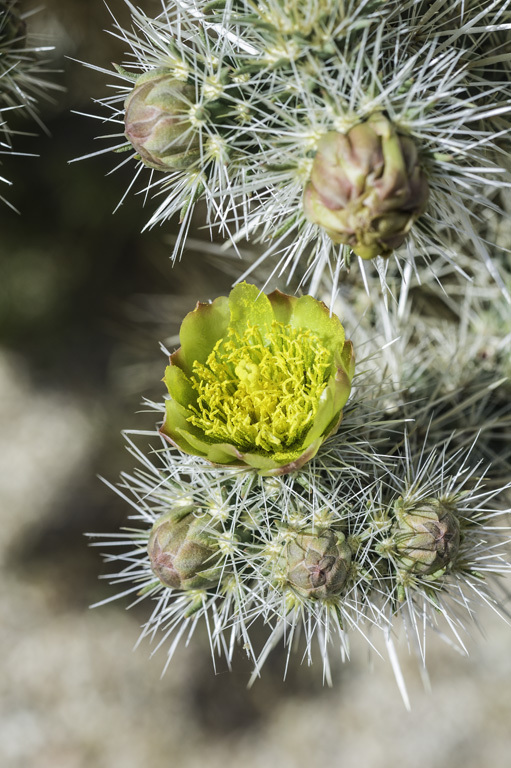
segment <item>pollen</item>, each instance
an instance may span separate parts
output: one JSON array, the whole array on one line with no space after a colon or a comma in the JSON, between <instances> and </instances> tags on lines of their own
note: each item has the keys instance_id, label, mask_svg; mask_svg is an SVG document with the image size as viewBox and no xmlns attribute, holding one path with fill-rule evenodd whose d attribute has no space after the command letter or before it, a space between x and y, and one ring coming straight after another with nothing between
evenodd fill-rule
<instances>
[{"instance_id":1,"label":"pollen","mask_svg":"<svg viewBox=\"0 0 511 768\"><path fill-rule=\"evenodd\" d=\"M249 326L242 335L230 328L227 336L217 342L205 363L194 362L191 383L198 394L196 405L191 407L192 413L187 420L215 441L227 442L242 450L272 452L291 450L301 442L313 423L324 391L332 371L332 354L315 334L307 329L297 329L285 324L274 322L266 332L260 328Z\"/></svg>"}]
</instances>

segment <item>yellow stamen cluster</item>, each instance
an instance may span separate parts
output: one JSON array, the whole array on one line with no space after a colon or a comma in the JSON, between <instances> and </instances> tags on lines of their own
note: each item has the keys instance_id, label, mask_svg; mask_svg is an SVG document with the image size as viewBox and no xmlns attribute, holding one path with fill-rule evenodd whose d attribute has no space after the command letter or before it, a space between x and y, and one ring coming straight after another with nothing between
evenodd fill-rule
<instances>
[{"instance_id":1,"label":"yellow stamen cluster","mask_svg":"<svg viewBox=\"0 0 511 768\"><path fill-rule=\"evenodd\" d=\"M242 335L230 328L226 337L218 341L204 364L193 363L192 385L198 393L196 405L191 407L194 413L187 419L217 441L227 442L243 450L251 449L271 451L291 449L301 441L315 419L320 399L332 370L332 354L315 334L307 329L296 329L281 323L273 322L270 330L264 332L259 328L249 326Z\"/></svg>"}]
</instances>

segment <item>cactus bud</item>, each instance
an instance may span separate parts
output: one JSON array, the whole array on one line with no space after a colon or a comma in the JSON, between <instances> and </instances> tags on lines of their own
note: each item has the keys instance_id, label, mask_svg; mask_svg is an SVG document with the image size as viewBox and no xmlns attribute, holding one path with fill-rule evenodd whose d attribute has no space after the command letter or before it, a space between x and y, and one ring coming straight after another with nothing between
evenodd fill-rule
<instances>
[{"instance_id":1,"label":"cactus bud","mask_svg":"<svg viewBox=\"0 0 511 768\"><path fill-rule=\"evenodd\" d=\"M379 255L387 257L403 243L414 222L426 209L429 191L428 183L420 165L416 145L410 137L399 135L384 114L374 114L368 120L353 127L345 134L330 131L321 138L313 164L311 177L304 194L304 211L307 218L324 229L334 242L348 244L362 259L371 259Z\"/></svg>"},{"instance_id":2,"label":"cactus bud","mask_svg":"<svg viewBox=\"0 0 511 768\"><path fill-rule=\"evenodd\" d=\"M145 165L160 171L178 170L186 168L196 161L200 155L199 137L192 127L189 117L190 108L195 102L195 88L176 79L171 74L157 70L140 76L125 103L125 134Z\"/></svg>"},{"instance_id":3,"label":"cactus bud","mask_svg":"<svg viewBox=\"0 0 511 768\"><path fill-rule=\"evenodd\" d=\"M392 531L399 563L405 570L421 575L429 575L446 568L456 557L460 542L460 527L455 504L447 499L427 498L418 502L409 504L399 498L394 507L397 520Z\"/></svg>"},{"instance_id":4,"label":"cactus bud","mask_svg":"<svg viewBox=\"0 0 511 768\"><path fill-rule=\"evenodd\" d=\"M184 589L200 589L214 586L218 583L221 573L216 556L218 549L212 536L204 530L213 519L209 516L197 518L191 512L181 517L172 512L156 520L149 538L148 552L153 572L165 586Z\"/></svg>"},{"instance_id":5,"label":"cactus bud","mask_svg":"<svg viewBox=\"0 0 511 768\"><path fill-rule=\"evenodd\" d=\"M309 533L299 533L287 542L283 556L285 560L284 567L286 571L288 583L302 596L310 598L326 598L339 594L345 586L348 576L351 559L351 552L342 533L336 533L329 528L317 534Z\"/></svg>"}]
</instances>

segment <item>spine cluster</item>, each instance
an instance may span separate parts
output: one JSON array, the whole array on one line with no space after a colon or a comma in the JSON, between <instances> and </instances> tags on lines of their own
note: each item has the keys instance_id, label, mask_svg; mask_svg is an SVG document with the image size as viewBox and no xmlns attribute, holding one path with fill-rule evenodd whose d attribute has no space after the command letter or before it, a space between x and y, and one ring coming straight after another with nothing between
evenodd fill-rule
<instances>
[{"instance_id":1,"label":"spine cluster","mask_svg":"<svg viewBox=\"0 0 511 768\"><path fill-rule=\"evenodd\" d=\"M126 61L116 67L118 96L103 101L119 131L113 150L131 152L139 171L150 169L147 189L157 202L148 227L179 215L181 228L173 256L180 255L196 202L206 200L208 223L235 245L247 237L262 244L262 257L277 261L279 272L288 276L297 269L314 294L330 269L349 267L353 258L416 261L419 269L432 261L480 261L506 292L493 251L479 222L495 205L495 196L510 183L506 159L511 98L510 57L507 41L511 16L507 1L438 3L433 7L425 0L325 3L313 0L302 3L184 0L162 2L162 10L154 20L132 6L133 31L117 30L130 49Z\"/></svg>"}]
</instances>

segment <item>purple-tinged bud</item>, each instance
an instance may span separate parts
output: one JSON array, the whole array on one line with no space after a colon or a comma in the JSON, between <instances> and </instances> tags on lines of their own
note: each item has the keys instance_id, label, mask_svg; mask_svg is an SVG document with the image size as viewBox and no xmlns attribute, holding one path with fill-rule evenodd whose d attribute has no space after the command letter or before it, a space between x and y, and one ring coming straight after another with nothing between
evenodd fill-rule
<instances>
[{"instance_id":1,"label":"purple-tinged bud","mask_svg":"<svg viewBox=\"0 0 511 768\"><path fill-rule=\"evenodd\" d=\"M410 137L399 135L390 121L382 114L374 114L368 120L353 127L345 134L330 131L320 139L310 178L304 192L304 213L309 220L321 226L335 243L344 243L363 259L371 259L377 256L387 257L402 244L416 219L426 210L429 193L428 182L420 164L416 145Z\"/></svg>"},{"instance_id":2,"label":"purple-tinged bud","mask_svg":"<svg viewBox=\"0 0 511 768\"><path fill-rule=\"evenodd\" d=\"M202 516L197 519L191 511L183 518L172 512L156 520L149 538L148 551L152 570L159 580L167 587L185 589L201 589L216 586L221 576L221 569L218 564L218 547L207 524L211 524L211 516Z\"/></svg>"},{"instance_id":3,"label":"purple-tinged bud","mask_svg":"<svg viewBox=\"0 0 511 768\"><path fill-rule=\"evenodd\" d=\"M397 519L393 529L393 537L397 557L401 567L405 570L420 575L429 575L446 568L453 563L458 552L460 541L460 525L454 502L447 499L427 498L411 503L398 499L394 506L394 511Z\"/></svg>"},{"instance_id":4,"label":"purple-tinged bud","mask_svg":"<svg viewBox=\"0 0 511 768\"><path fill-rule=\"evenodd\" d=\"M196 100L194 87L176 79L172 74L157 70L140 76L125 103L125 134L145 165L160 171L171 171L187 168L200 157L199 136L190 121L190 111Z\"/></svg>"},{"instance_id":5,"label":"purple-tinged bud","mask_svg":"<svg viewBox=\"0 0 511 768\"><path fill-rule=\"evenodd\" d=\"M327 529L318 534L306 533L298 533L286 544L283 563L287 576L287 581L298 593L307 598L328 598L339 594L343 589L348 578L351 559L351 550L345 542L344 534Z\"/></svg>"}]
</instances>

